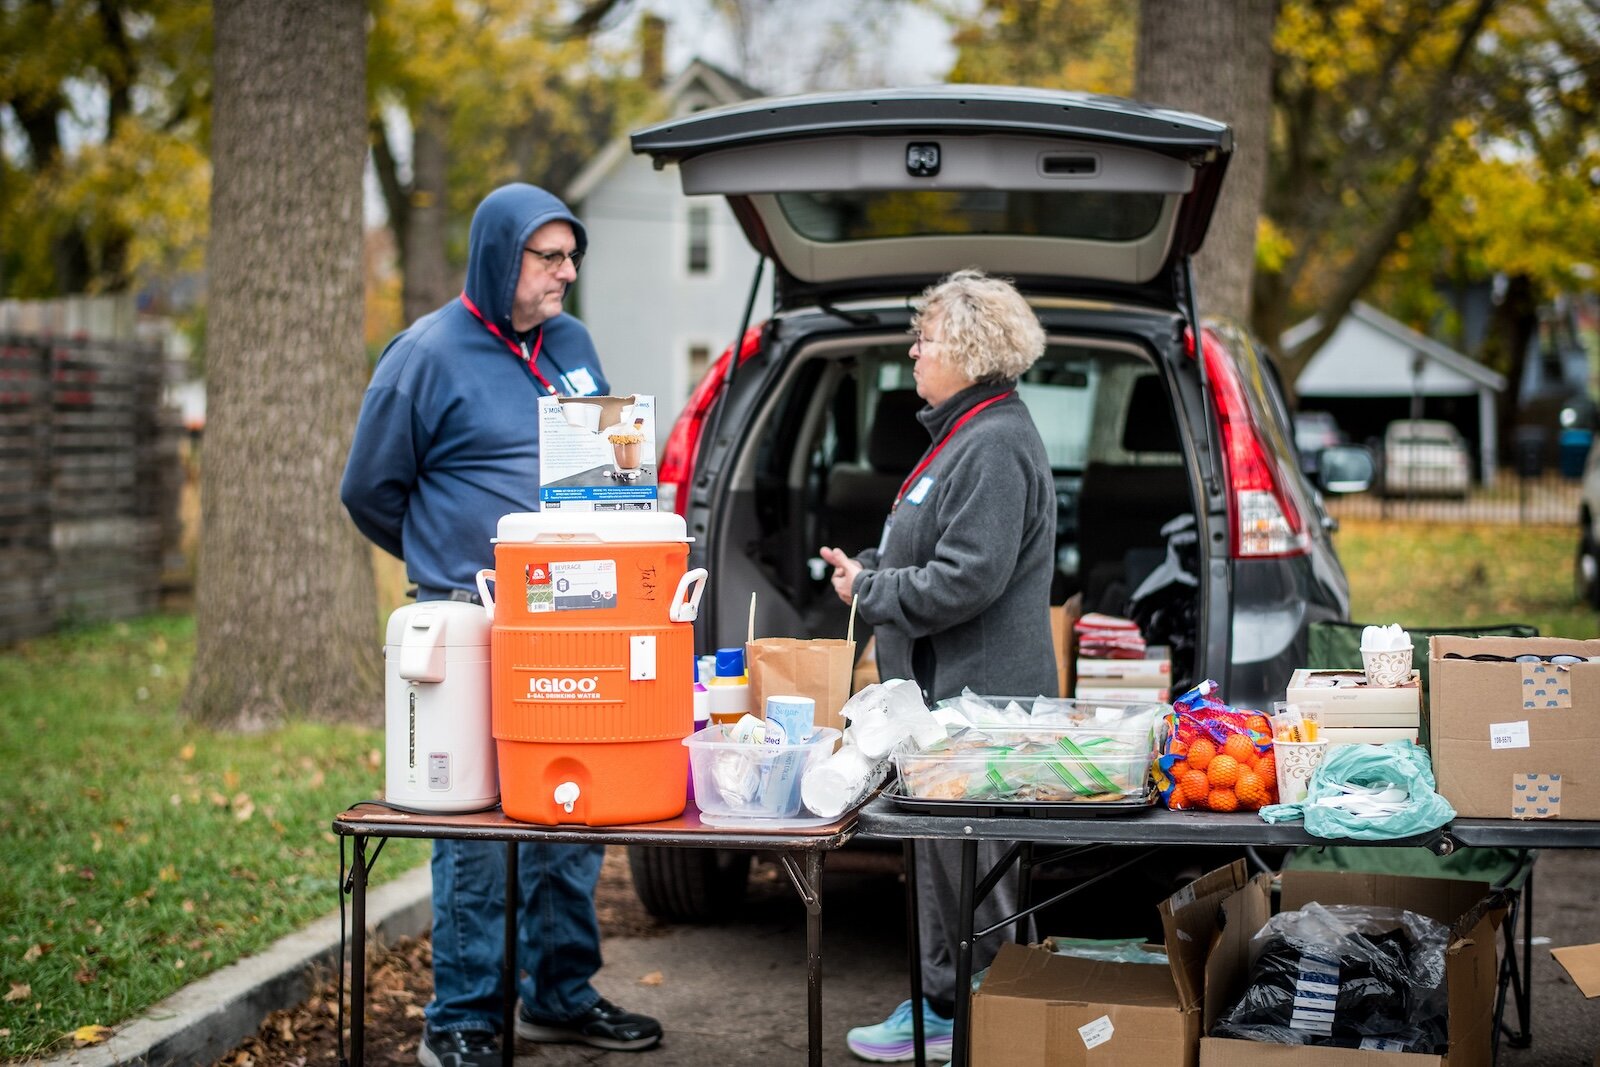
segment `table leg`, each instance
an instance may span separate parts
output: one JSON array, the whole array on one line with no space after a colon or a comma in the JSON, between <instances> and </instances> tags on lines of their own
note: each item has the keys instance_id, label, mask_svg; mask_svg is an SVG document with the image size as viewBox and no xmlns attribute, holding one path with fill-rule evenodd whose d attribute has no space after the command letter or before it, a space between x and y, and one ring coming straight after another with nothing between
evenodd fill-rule
<instances>
[{"instance_id":1,"label":"table leg","mask_svg":"<svg viewBox=\"0 0 1600 1067\"><path fill-rule=\"evenodd\" d=\"M365 899L367 875L366 856L367 837L358 835L354 839L354 852L351 876L352 918L351 1002L351 1062L358 1065L364 1064L364 1013L366 1000L365 979L366 936L365 925Z\"/></svg>"},{"instance_id":2,"label":"table leg","mask_svg":"<svg viewBox=\"0 0 1600 1067\"><path fill-rule=\"evenodd\" d=\"M806 852L803 873L792 855L786 852L780 854L779 859L801 899L807 912L807 953L808 1063L813 1067L820 1067L823 1061L822 1016L821 924L822 914L821 874L824 854L815 850Z\"/></svg>"},{"instance_id":3,"label":"table leg","mask_svg":"<svg viewBox=\"0 0 1600 1067\"><path fill-rule=\"evenodd\" d=\"M974 909L975 870L977 855L977 841L969 837L962 839L958 954L956 964L955 1005L951 1067L965 1067L967 1060L967 1047L970 1018Z\"/></svg>"},{"instance_id":4,"label":"table leg","mask_svg":"<svg viewBox=\"0 0 1600 1067\"><path fill-rule=\"evenodd\" d=\"M906 882L907 936L913 1027L915 1067L926 1067L924 1021L920 1008L923 997L922 978L920 968L920 928L915 847L914 838L903 841L903 857Z\"/></svg>"},{"instance_id":5,"label":"table leg","mask_svg":"<svg viewBox=\"0 0 1600 1067\"><path fill-rule=\"evenodd\" d=\"M506 864L503 961L502 965L503 1002L502 1067L513 1067L515 1055L515 1019L517 996L517 932L520 915L519 898L518 843L513 840L506 844Z\"/></svg>"}]
</instances>

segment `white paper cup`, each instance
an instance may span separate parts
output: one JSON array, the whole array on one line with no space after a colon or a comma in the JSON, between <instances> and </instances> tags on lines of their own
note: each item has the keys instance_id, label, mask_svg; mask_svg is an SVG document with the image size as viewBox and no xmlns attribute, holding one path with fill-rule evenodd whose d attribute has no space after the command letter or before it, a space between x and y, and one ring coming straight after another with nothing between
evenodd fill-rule
<instances>
[{"instance_id":1,"label":"white paper cup","mask_svg":"<svg viewBox=\"0 0 1600 1067\"><path fill-rule=\"evenodd\" d=\"M1327 741L1306 742L1274 741L1274 756L1280 804L1302 803L1306 798L1311 777L1326 754Z\"/></svg>"},{"instance_id":2,"label":"white paper cup","mask_svg":"<svg viewBox=\"0 0 1600 1067\"><path fill-rule=\"evenodd\" d=\"M602 413L602 409L600 405L588 403L570 402L562 405L562 412L569 424L575 427L593 432L598 432Z\"/></svg>"},{"instance_id":3,"label":"white paper cup","mask_svg":"<svg viewBox=\"0 0 1600 1067\"><path fill-rule=\"evenodd\" d=\"M1414 648L1408 647L1403 649L1389 650L1362 650L1363 666L1367 685L1372 687L1389 688L1400 686L1410 679Z\"/></svg>"}]
</instances>

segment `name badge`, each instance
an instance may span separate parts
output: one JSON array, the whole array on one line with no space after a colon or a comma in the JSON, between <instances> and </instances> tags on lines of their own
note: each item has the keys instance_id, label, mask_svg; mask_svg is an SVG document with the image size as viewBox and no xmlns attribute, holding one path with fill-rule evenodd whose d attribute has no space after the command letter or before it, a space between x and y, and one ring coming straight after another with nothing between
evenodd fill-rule
<instances>
[{"instance_id":1,"label":"name badge","mask_svg":"<svg viewBox=\"0 0 1600 1067\"><path fill-rule=\"evenodd\" d=\"M893 516L892 513L885 520L878 548L880 566L882 562L882 557L885 551L893 523Z\"/></svg>"},{"instance_id":2,"label":"name badge","mask_svg":"<svg viewBox=\"0 0 1600 1067\"><path fill-rule=\"evenodd\" d=\"M586 368L577 368L562 377L568 388L569 395L593 395L599 393L599 388L590 371Z\"/></svg>"},{"instance_id":3,"label":"name badge","mask_svg":"<svg viewBox=\"0 0 1600 1067\"><path fill-rule=\"evenodd\" d=\"M912 504L920 505L926 497L934 482L934 477L925 474L905 497L906 501Z\"/></svg>"}]
</instances>

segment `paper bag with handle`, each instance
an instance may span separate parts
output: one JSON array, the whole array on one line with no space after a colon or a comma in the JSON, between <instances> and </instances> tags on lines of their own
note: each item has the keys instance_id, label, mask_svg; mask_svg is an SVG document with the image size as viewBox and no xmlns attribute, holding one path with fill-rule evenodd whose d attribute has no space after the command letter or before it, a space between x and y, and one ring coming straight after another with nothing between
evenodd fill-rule
<instances>
[{"instance_id":1,"label":"paper bag with handle","mask_svg":"<svg viewBox=\"0 0 1600 1067\"><path fill-rule=\"evenodd\" d=\"M751 704L758 715L764 715L768 696L796 695L810 697L815 703L815 726L843 730L845 724L840 713L849 696L855 656L854 629L855 606L853 601L845 639L754 638L755 599L752 595L746 652L746 665Z\"/></svg>"}]
</instances>

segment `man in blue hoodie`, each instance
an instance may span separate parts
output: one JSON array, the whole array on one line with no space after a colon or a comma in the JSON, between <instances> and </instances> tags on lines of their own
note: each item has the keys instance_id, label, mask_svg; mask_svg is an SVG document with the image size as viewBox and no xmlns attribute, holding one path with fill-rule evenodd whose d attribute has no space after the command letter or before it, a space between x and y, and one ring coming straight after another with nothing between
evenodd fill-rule
<instances>
[{"instance_id":1,"label":"man in blue hoodie","mask_svg":"<svg viewBox=\"0 0 1600 1067\"><path fill-rule=\"evenodd\" d=\"M378 546L403 559L419 600L476 600L475 574L493 565L492 539L501 515L539 510L538 398L543 395L601 395L609 389L587 328L561 309L567 286L575 280L587 245L585 229L558 198L529 184L511 184L491 192L475 211L470 230L466 284L460 297L418 320L385 348L365 395L340 495L358 528ZM524 844L519 850L519 1010L515 1033L532 1041L582 1042L605 1049L638 1050L656 1045L662 1033L656 1019L624 1011L602 998L589 981L602 965L593 896L603 857L602 845ZM498 843L438 840L432 857L434 1000L425 1008L426 1027L418 1058L427 1067L491 1067L501 1061L495 1034L502 1002L504 847Z\"/></svg>"}]
</instances>

